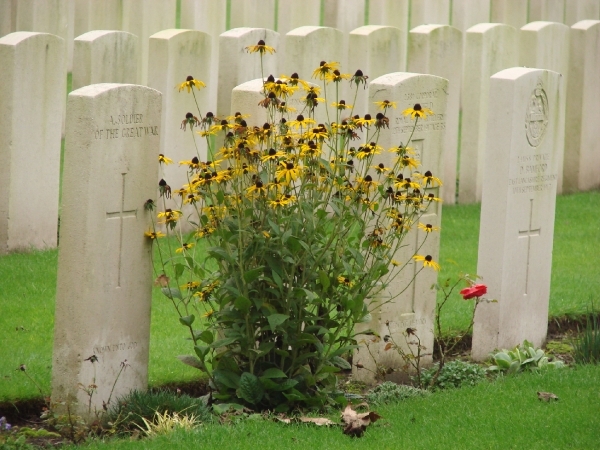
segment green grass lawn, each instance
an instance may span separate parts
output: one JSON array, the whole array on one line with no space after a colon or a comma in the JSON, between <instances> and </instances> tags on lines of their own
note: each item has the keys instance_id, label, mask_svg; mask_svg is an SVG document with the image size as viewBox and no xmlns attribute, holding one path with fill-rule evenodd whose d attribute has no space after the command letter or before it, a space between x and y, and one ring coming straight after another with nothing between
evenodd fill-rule
<instances>
[{"instance_id":1,"label":"green grass lawn","mask_svg":"<svg viewBox=\"0 0 600 450\"><path fill-rule=\"evenodd\" d=\"M338 427L323 428L307 425L288 425L262 420L248 420L232 425L205 424L193 432L181 432L140 441L118 440L91 443L83 448L146 449L181 448L272 449L382 449L591 449L598 448L598 431L600 423L600 393L598 389L600 366L578 366L555 371L551 370L539 374L531 373L502 378L494 382L483 382L477 386L440 392L425 398L413 398L400 403L374 408L384 418L371 426L362 438L355 439L344 436ZM560 398L552 403L539 402L536 391L552 392ZM338 421L339 416L331 416L331 420Z\"/></svg>"},{"instance_id":2,"label":"green grass lawn","mask_svg":"<svg viewBox=\"0 0 600 450\"><path fill-rule=\"evenodd\" d=\"M23 374L16 370L20 364L26 364L28 373L39 383L46 396L50 391L50 370L52 350L57 250L22 254L12 254L0 257L0 329L2 336L0 351L0 401L39 396L37 389ZM582 313L589 309L592 302L600 306L600 221L596 219L600 206L600 191L558 197L557 204L550 310L551 317ZM150 358L150 384L154 386L170 382L190 380L198 377L197 371L182 364L176 359L175 355L191 353L191 347L167 300L158 289L153 289ZM442 265L441 279L455 276L458 272L476 273L476 267L479 219L479 206L475 205L445 206L442 221L440 261ZM466 328L470 316L469 307L472 302L465 302L456 294L445 311L443 323L446 330L461 330Z\"/></svg>"}]
</instances>

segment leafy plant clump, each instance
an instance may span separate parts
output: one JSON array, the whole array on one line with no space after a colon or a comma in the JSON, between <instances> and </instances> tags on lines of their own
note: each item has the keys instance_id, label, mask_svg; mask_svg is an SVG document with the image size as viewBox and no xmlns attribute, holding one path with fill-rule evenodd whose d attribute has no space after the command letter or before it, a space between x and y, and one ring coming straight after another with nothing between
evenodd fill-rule
<instances>
[{"instance_id":1,"label":"leafy plant clump","mask_svg":"<svg viewBox=\"0 0 600 450\"><path fill-rule=\"evenodd\" d=\"M372 389L367 393L366 398L369 403L376 404L396 403L410 398L426 396L430 394L428 391L405 385L400 385L390 381L386 381Z\"/></svg>"},{"instance_id":2,"label":"leafy plant clump","mask_svg":"<svg viewBox=\"0 0 600 450\"><path fill-rule=\"evenodd\" d=\"M157 222L145 235L158 245L163 273L157 273L156 283L173 304L179 320L191 338L195 355L182 355L180 360L208 374L215 401L280 412L299 407L321 408L334 403L347 403L338 385L338 372L352 369L346 357L357 347L354 325L371 320L371 299L378 295L377 308L396 299L403 289L386 292L390 282L408 267L407 286L424 270L440 269L431 256L402 250L407 235L422 248L427 236L439 228L418 222L430 206L440 201L436 193L441 181L417 160L417 152L409 146L412 137L383 149L379 138L389 127L388 111L397 107L395 101L377 101L378 114L358 116L349 101L339 98L342 82L351 82L354 98L369 78L359 70L353 75L341 73L336 62L322 62L312 75L321 86L300 79L298 75L262 77L261 126L250 126L243 112L218 118L191 101L198 113L182 112L182 129L190 134L190 159L179 163L186 168L188 183L175 190L162 178L158 185L161 201ZM418 122L434 112L416 103L403 112L414 120L413 133ZM205 84L189 76L178 88L193 93ZM266 57L275 50L261 41L246 49ZM179 249L160 244L163 231L178 242ZM325 119L315 120L315 112L327 108ZM158 155L161 165L172 162L166 155ZM197 250L208 242L208 255ZM148 200L146 209L159 207ZM199 149L205 144L206 155Z\"/></svg>"},{"instance_id":3,"label":"leafy plant clump","mask_svg":"<svg viewBox=\"0 0 600 450\"><path fill-rule=\"evenodd\" d=\"M477 364L457 360L446 363L440 371L436 365L428 369L423 370L421 374L421 380L422 386L431 389L432 391L451 388L459 388L465 386L473 386L486 378L486 370Z\"/></svg>"},{"instance_id":4,"label":"leafy plant clump","mask_svg":"<svg viewBox=\"0 0 600 450\"><path fill-rule=\"evenodd\" d=\"M583 364L600 364L600 313L593 313L588 315L585 329L579 332L579 338L573 341L573 356L576 363Z\"/></svg>"},{"instance_id":5,"label":"leafy plant clump","mask_svg":"<svg viewBox=\"0 0 600 450\"><path fill-rule=\"evenodd\" d=\"M147 430L147 423L153 423L158 416L162 414L163 422L168 425L168 417L172 418L176 414L178 418L185 416L194 417L196 421L207 422L213 418L211 412L204 399L191 397L185 394L179 395L163 390L146 392L134 391L119 399L116 405L109 410L105 420L117 432L131 432L137 429Z\"/></svg>"},{"instance_id":6,"label":"leafy plant clump","mask_svg":"<svg viewBox=\"0 0 600 450\"><path fill-rule=\"evenodd\" d=\"M516 373L521 371L536 370L547 368L560 368L565 367L565 363L559 360L551 361L551 357L546 356L542 349L535 349L529 341L525 340L522 344L517 346L511 350L504 349L492 356L495 364L488 368L489 371L494 372Z\"/></svg>"}]
</instances>

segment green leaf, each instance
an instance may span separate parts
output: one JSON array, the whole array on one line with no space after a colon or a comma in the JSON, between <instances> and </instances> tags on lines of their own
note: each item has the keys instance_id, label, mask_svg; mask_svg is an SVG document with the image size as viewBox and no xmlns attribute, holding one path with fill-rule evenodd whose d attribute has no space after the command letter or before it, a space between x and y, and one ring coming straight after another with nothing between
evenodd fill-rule
<instances>
[{"instance_id":1,"label":"green leaf","mask_svg":"<svg viewBox=\"0 0 600 450\"><path fill-rule=\"evenodd\" d=\"M331 356L338 356L347 352L350 350L356 349L360 347L357 345L349 345L347 346L343 346L331 353Z\"/></svg>"},{"instance_id":2,"label":"green leaf","mask_svg":"<svg viewBox=\"0 0 600 450\"><path fill-rule=\"evenodd\" d=\"M195 315L191 315L183 317L180 317L179 320L182 325L190 327L193 323L195 319Z\"/></svg>"},{"instance_id":3,"label":"green leaf","mask_svg":"<svg viewBox=\"0 0 600 450\"><path fill-rule=\"evenodd\" d=\"M182 362L187 365L195 368L201 370L205 370L205 366L203 362L195 356L191 355L180 355L176 357Z\"/></svg>"},{"instance_id":4,"label":"green leaf","mask_svg":"<svg viewBox=\"0 0 600 450\"><path fill-rule=\"evenodd\" d=\"M175 267L175 277L177 278L181 276L182 275L185 268L186 267L182 264L180 263L176 263L174 269Z\"/></svg>"},{"instance_id":5,"label":"green leaf","mask_svg":"<svg viewBox=\"0 0 600 450\"><path fill-rule=\"evenodd\" d=\"M298 384L298 381L294 379L287 379L277 386L274 390L282 392L292 388Z\"/></svg>"},{"instance_id":6,"label":"green leaf","mask_svg":"<svg viewBox=\"0 0 600 450\"><path fill-rule=\"evenodd\" d=\"M206 356L210 350L210 347L204 346L196 346L198 345L194 346L194 349L196 353L201 360L204 360Z\"/></svg>"},{"instance_id":7,"label":"green leaf","mask_svg":"<svg viewBox=\"0 0 600 450\"><path fill-rule=\"evenodd\" d=\"M162 293L169 298L174 298L183 299L180 291L178 288L174 288L164 287L162 288L161 289Z\"/></svg>"},{"instance_id":8,"label":"green leaf","mask_svg":"<svg viewBox=\"0 0 600 450\"><path fill-rule=\"evenodd\" d=\"M281 291L283 288L283 283L280 275L275 271L270 272L272 273L273 279Z\"/></svg>"},{"instance_id":9,"label":"green leaf","mask_svg":"<svg viewBox=\"0 0 600 450\"><path fill-rule=\"evenodd\" d=\"M233 409L235 411L241 412L244 410L244 406L236 403L222 403L220 404L214 404L212 405L213 409L214 412L219 415L226 413Z\"/></svg>"},{"instance_id":10,"label":"green leaf","mask_svg":"<svg viewBox=\"0 0 600 450\"><path fill-rule=\"evenodd\" d=\"M214 342L214 337L212 332L208 330L206 330L202 332L198 337L200 340L210 345L211 344Z\"/></svg>"},{"instance_id":11,"label":"green leaf","mask_svg":"<svg viewBox=\"0 0 600 450\"><path fill-rule=\"evenodd\" d=\"M287 375L281 370L277 368L270 368L266 370L265 370L261 376L262 377L271 379L272 378L287 378Z\"/></svg>"},{"instance_id":12,"label":"green leaf","mask_svg":"<svg viewBox=\"0 0 600 450\"><path fill-rule=\"evenodd\" d=\"M284 323L289 317L289 315L279 314L271 314L271 315L267 317L267 319L271 328L271 330L275 330L276 327Z\"/></svg>"},{"instance_id":13,"label":"green leaf","mask_svg":"<svg viewBox=\"0 0 600 450\"><path fill-rule=\"evenodd\" d=\"M239 339L236 337L229 337L231 338L226 338L220 339L216 341L211 344L210 345L211 348L218 348L226 346L231 344L237 341Z\"/></svg>"},{"instance_id":14,"label":"green leaf","mask_svg":"<svg viewBox=\"0 0 600 450\"><path fill-rule=\"evenodd\" d=\"M321 284L323 288L323 291L326 292L330 286L330 280L328 274L324 270L320 270L319 273L319 279Z\"/></svg>"},{"instance_id":15,"label":"green leaf","mask_svg":"<svg viewBox=\"0 0 600 450\"><path fill-rule=\"evenodd\" d=\"M330 359L330 360L333 364L342 369L348 370L352 368L352 367L349 362L342 358L338 356L336 356Z\"/></svg>"},{"instance_id":16,"label":"green leaf","mask_svg":"<svg viewBox=\"0 0 600 450\"><path fill-rule=\"evenodd\" d=\"M262 384L258 378L254 375L248 372L244 372L240 378L239 384L239 388L237 392L239 397L250 403L254 405L258 404L262 399L264 395L264 388Z\"/></svg>"},{"instance_id":17,"label":"green leaf","mask_svg":"<svg viewBox=\"0 0 600 450\"><path fill-rule=\"evenodd\" d=\"M243 296L238 296L234 303L235 307L243 313L246 314L249 310L252 305L252 303L250 300Z\"/></svg>"},{"instance_id":18,"label":"green leaf","mask_svg":"<svg viewBox=\"0 0 600 450\"><path fill-rule=\"evenodd\" d=\"M244 273L244 280L246 283L250 283L257 279L260 275L262 275L264 271L264 266L261 266L254 269L249 270Z\"/></svg>"},{"instance_id":19,"label":"green leaf","mask_svg":"<svg viewBox=\"0 0 600 450\"><path fill-rule=\"evenodd\" d=\"M229 388L234 389L238 389L240 385L240 376L233 372L226 370L222 370L218 369L213 371L213 376L216 383Z\"/></svg>"}]
</instances>

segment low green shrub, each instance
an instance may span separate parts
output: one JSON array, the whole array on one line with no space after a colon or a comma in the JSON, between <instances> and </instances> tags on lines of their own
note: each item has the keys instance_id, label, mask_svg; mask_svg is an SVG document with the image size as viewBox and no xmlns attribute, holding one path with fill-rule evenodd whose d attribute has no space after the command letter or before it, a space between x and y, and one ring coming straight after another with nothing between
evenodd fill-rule
<instances>
[{"instance_id":1,"label":"low green shrub","mask_svg":"<svg viewBox=\"0 0 600 450\"><path fill-rule=\"evenodd\" d=\"M473 363L456 360L444 364L436 379L436 374L438 370L437 364L432 367L421 372L421 378L422 386L427 387L433 391L442 389L453 388L459 388L465 386L472 386L486 378L486 370L478 365Z\"/></svg>"},{"instance_id":2,"label":"low green shrub","mask_svg":"<svg viewBox=\"0 0 600 450\"><path fill-rule=\"evenodd\" d=\"M593 313L588 315L585 329L579 333L579 339L573 341L573 346L574 350L573 355L575 362L581 364L596 364L600 363L600 313Z\"/></svg>"},{"instance_id":3,"label":"low green shrub","mask_svg":"<svg viewBox=\"0 0 600 450\"><path fill-rule=\"evenodd\" d=\"M145 420L152 422L156 414L175 413L182 415L194 416L200 423L212 420L211 410L201 398L194 398L186 394L180 395L164 390L146 392L134 391L124 397L120 398L115 406L109 410L106 420L109 425L115 428L115 432L130 432L145 426Z\"/></svg>"},{"instance_id":4,"label":"low green shrub","mask_svg":"<svg viewBox=\"0 0 600 450\"><path fill-rule=\"evenodd\" d=\"M492 356L495 363L488 370L494 372L499 372L514 373L527 370L537 370L545 368L561 368L565 366L564 362L559 360L551 361L551 357L549 358L542 349L535 349L529 341L525 340L522 344L511 350L504 349Z\"/></svg>"},{"instance_id":5,"label":"low green shrub","mask_svg":"<svg viewBox=\"0 0 600 450\"><path fill-rule=\"evenodd\" d=\"M390 381L386 381L372 389L367 393L366 398L369 403L374 404L379 404L396 403L409 398L420 397L431 394L427 391L410 386L397 384Z\"/></svg>"}]
</instances>

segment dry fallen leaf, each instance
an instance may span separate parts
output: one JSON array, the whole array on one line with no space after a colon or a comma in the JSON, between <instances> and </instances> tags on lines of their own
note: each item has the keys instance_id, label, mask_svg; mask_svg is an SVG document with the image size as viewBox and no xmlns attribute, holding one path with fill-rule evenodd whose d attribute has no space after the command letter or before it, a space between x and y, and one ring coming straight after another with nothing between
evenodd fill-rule
<instances>
[{"instance_id":1,"label":"dry fallen leaf","mask_svg":"<svg viewBox=\"0 0 600 450\"><path fill-rule=\"evenodd\" d=\"M559 399L555 394L548 392L537 392L538 397L540 401L550 402L552 400L559 400Z\"/></svg>"},{"instance_id":2,"label":"dry fallen leaf","mask_svg":"<svg viewBox=\"0 0 600 450\"><path fill-rule=\"evenodd\" d=\"M294 418L278 417L277 420L286 424L290 424L294 422L307 423L311 423L319 426L323 426L338 425L329 419L325 418L321 418L301 417Z\"/></svg>"},{"instance_id":3,"label":"dry fallen leaf","mask_svg":"<svg viewBox=\"0 0 600 450\"><path fill-rule=\"evenodd\" d=\"M155 285L158 286L164 287L168 287L169 281L171 279L164 274L162 274L156 278L154 282Z\"/></svg>"},{"instance_id":4,"label":"dry fallen leaf","mask_svg":"<svg viewBox=\"0 0 600 450\"><path fill-rule=\"evenodd\" d=\"M345 426L343 432L345 434L356 437L362 436L367 426L381 418L377 413L373 411L362 413L358 413L353 409L351 404L348 404L341 416ZM360 403L357 407L364 405L369 406L365 403Z\"/></svg>"}]
</instances>

